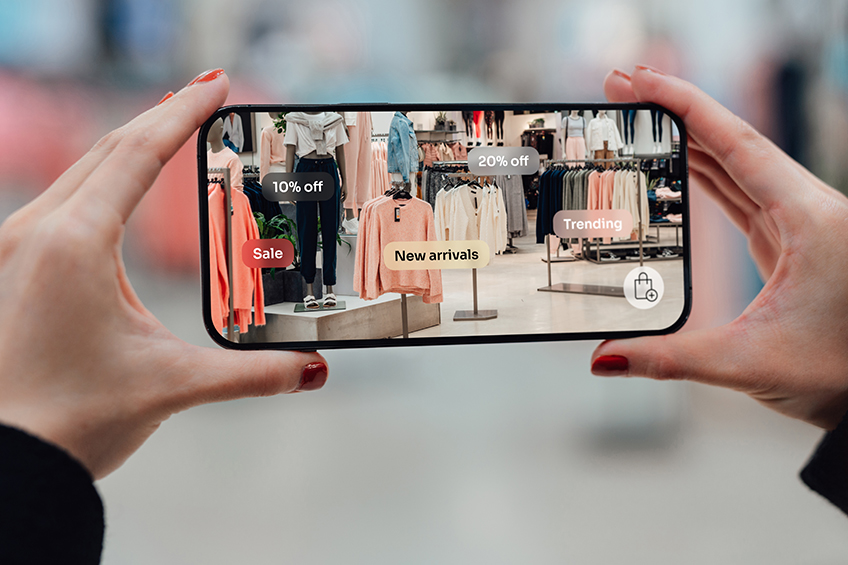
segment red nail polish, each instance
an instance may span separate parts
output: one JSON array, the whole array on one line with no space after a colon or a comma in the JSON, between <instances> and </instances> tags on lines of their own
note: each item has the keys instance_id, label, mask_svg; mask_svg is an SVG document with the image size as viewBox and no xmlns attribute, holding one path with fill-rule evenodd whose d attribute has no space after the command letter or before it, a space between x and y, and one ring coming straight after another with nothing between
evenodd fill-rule
<instances>
[{"instance_id":1,"label":"red nail polish","mask_svg":"<svg viewBox=\"0 0 848 565\"><path fill-rule=\"evenodd\" d=\"M643 65L637 65L634 67L638 70L646 71L649 72L663 76L667 75L663 72L655 68L649 66Z\"/></svg>"},{"instance_id":2,"label":"red nail polish","mask_svg":"<svg viewBox=\"0 0 848 565\"><path fill-rule=\"evenodd\" d=\"M600 376L622 376L627 373L629 366L629 362L626 357L618 355L605 355L597 358L592 364L591 370L593 374Z\"/></svg>"},{"instance_id":3,"label":"red nail polish","mask_svg":"<svg viewBox=\"0 0 848 565\"><path fill-rule=\"evenodd\" d=\"M186 86L191 86L200 83L209 82L214 80L223 74L224 74L224 70L220 68L216 69L213 69L200 74Z\"/></svg>"},{"instance_id":4,"label":"red nail polish","mask_svg":"<svg viewBox=\"0 0 848 565\"><path fill-rule=\"evenodd\" d=\"M630 81L631 79L630 75L629 75L618 69L613 69L612 72L615 75L625 79L626 80Z\"/></svg>"},{"instance_id":5,"label":"red nail polish","mask_svg":"<svg viewBox=\"0 0 848 565\"><path fill-rule=\"evenodd\" d=\"M174 92L170 91L157 103L157 106L160 105L174 96Z\"/></svg>"},{"instance_id":6,"label":"red nail polish","mask_svg":"<svg viewBox=\"0 0 848 565\"><path fill-rule=\"evenodd\" d=\"M328 374L328 370L326 364L322 362L309 363L303 368L300 382L296 391L310 391L322 388L326 382Z\"/></svg>"}]
</instances>

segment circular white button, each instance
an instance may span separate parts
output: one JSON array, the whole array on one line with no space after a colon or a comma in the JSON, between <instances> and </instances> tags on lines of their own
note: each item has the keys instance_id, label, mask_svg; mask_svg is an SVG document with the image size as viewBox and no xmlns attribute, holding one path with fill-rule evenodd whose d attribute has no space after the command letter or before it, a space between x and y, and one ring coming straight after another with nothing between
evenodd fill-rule
<instances>
[{"instance_id":1,"label":"circular white button","mask_svg":"<svg viewBox=\"0 0 848 565\"><path fill-rule=\"evenodd\" d=\"M648 309L654 307L661 301L664 291L664 285L663 280L659 273L653 268L643 266L635 268L629 272L624 281L624 293L627 300L631 305L639 309Z\"/></svg>"}]
</instances>

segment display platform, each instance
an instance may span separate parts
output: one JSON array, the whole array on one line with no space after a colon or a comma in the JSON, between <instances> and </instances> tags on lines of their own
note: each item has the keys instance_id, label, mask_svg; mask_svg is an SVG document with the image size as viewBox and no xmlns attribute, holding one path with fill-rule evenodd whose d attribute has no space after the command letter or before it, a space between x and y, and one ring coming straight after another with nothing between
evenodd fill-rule
<instances>
[{"instance_id":1,"label":"display platform","mask_svg":"<svg viewBox=\"0 0 848 565\"><path fill-rule=\"evenodd\" d=\"M369 302L356 297L345 296L346 310L324 310L295 313L295 303L284 303L266 307L266 326L251 326L249 332L240 336L240 343L256 343L300 341L375 339L394 338L402 335L401 298L399 294L387 294ZM420 296L407 295L408 323L410 333L439 325L441 321L440 304L425 304Z\"/></svg>"}]
</instances>

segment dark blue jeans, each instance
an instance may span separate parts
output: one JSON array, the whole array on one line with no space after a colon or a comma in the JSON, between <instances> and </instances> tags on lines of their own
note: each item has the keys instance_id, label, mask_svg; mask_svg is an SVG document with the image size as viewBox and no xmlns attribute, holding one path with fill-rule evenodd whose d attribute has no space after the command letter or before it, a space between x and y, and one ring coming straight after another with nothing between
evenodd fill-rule
<instances>
[{"instance_id":1,"label":"dark blue jeans","mask_svg":"<svg viewBox=\"0 0 848 565\"><path fill-rule=\"evenodd\" d=\"M654 142L661 142L663 135L663 126L662 124L664 116L663 112L658 110L651 110L652 124L652 130Z\"/></svg>"},{"instance_id":2,"label":"dark blue jeans","mask_svg":"<svg viewBox=\"0 0 848 565\"><path fill-rule=\"evenodd\" d=\"M624 141L626 145L628 143L633 144L635 140L635 126L634 128L636 114L636 110L623 110L622 112L624 135ZM628 133L629 135L629 142L628 139Z\"/></svg>"},{"instance_id":3,"label":"dark blue jeans","mask_svg":"<svg viewBox=\"0 0 848 565\"><path fill-rule=\"evenodd\" d=\"M324 285L336 285L336 257L337 247L336 240L338 231L340 214L340 182L335 159L331 157L318 159L301 158L295 167L295 172L327 172L334 180L334 194L330 199L318 202L304 201L296 203L296 218L301 259L301 274L307 283L311 284L315 281L319 211L321 220L323 271L322 276Z\"/></svg>"}]
</instances>

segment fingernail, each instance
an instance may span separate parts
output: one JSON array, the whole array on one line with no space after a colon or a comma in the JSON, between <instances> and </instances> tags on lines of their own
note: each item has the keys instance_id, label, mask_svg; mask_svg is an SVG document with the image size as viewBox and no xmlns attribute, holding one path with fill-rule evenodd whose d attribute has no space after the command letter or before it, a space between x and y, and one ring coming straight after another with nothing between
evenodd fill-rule
<instances>
[{"instance_id":1,"label":"fingernail","mask_svg":"<svg viewBox=\"0 0 848 565\"><path fill-rule=\"evenodd\" d=\"M309 363L303 368L300 382L296 391L310 391L322 388L326 382L328 374L328 370L326 364L322 362Z\"/></svg>"},{"instance_id":2,"label":"fingernail","mask_svg":"<svg viewBox=\"0 0 848 565\"><path fill-rule=\"evenodd\" d=\"M174 96L174 92L173 91L169 91L156 105L160 105Z\"/></svg>"},{"instance_id":3,"label":"fingernail","mask_svg":"<svg viewBox=\"0 0 848 565\"><path fill-rule=\"evenodd\" d=\"M626 357L618 355L606 355L598 357L592 364L591 372L598 376L622 376L627 373L629 366L629 362Z\"/></svg>"},{"instance_id":4,"label":"fingernail","mask_svg":"<svg viewBox=\"0 0 848 565\"><path fill-rule=\"evenodd\" d=\"M626 80L631 80L631 76L624 72L618 69L613 69L612 72L615 75L625 79Z\"/></svg>"},{"instance_id":5,"label":"fingernail","mask_svg":"<svg viewBox=\"0 0 848 565\"><path fill-rule=\"evenodd\" d=\"M224 73L224 69L218 68L216 69L212 69L200 74L196 78L189 82L187 86L191 86L200 83L213 81Z\"/></svg>"},{"instance_id":6,"label":"fingernail","mask_svg":"<svg viewBox=\"0 0 848 565\"><path fill-rule=\"evenodd\" d=\"M638 70L640 70L650 72L661 76L665 76L667 75L663 72L655 68L649 66L643 65L637 65L634 67Z\"/></svg>"}]
</instances>

